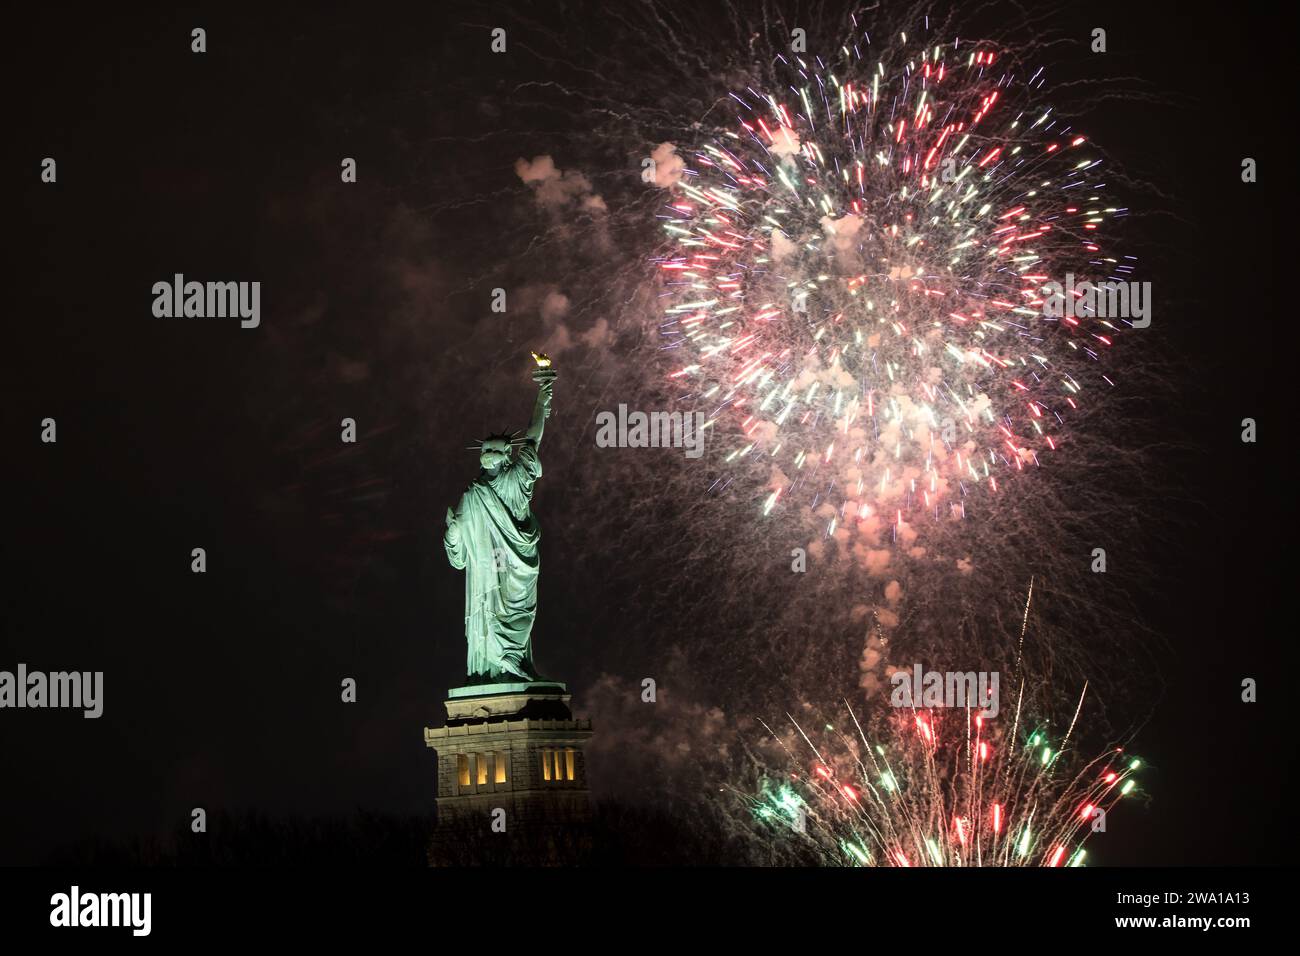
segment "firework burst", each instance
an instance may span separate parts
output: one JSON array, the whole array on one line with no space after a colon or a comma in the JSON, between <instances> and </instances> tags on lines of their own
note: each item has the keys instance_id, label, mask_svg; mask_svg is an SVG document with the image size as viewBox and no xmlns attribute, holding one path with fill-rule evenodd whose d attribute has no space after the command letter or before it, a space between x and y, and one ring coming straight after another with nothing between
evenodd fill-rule
<instances>
[{"instance_id":1,"label":"firework burst","mask_svg":"<svg viewBox=\"0 0 1300 956\"><path fill-rule=\"evenodd\" d=\"M881 719L879 735L868 735L846 703L851 733L827 725L817 741L791 718L795 734L789 743L776 736L792 763L803 769L769 782L748 803L756 819L795 832L827 860L867 866L1083 866L1086 838L1105 827L1106 812L1122 797L1134 792L1140 761L1115 747L1089 760L1079 760L1072 746L1083 694L1065 733L1056 740L1045 723L1029 721L1022 711L1024 692L1022 683L1011 725L1006 731L972 711L911 707Z\"/></svg>"},{"instance_id":2,"label":"firework burst","mask_svg":"<svg viewBox=\"0 0 1300 956\"><path fill-rule=\"evenodd\" d=\"M996 494L1007 477L1036 466L1059 445L1064 424L1094 386L1110 387L1101 361L1118 328L1111 320L1055 308L1062 300L1048 282L1125 280L1132 265L1102 253L1098 233L1123 210L1107 205L1089 141L1037 100L1043 71L1023 68L995 48L976 43L878 45L861 32L832 66L819 57L777 56L789 84L731 92L734 127L683 153L684 169L661 216L673 249L656 261L665 281L663 336L678 364L670 374L729 446L723 453L728 466L752 466L761 511L769 515L798 500L825 522L826 533L860 522L874 538L889 526L895 541L904 523L965 518L973 494ZM736 476L730 472L714 483L723 488Z\"/></svg>"}]
</instances>

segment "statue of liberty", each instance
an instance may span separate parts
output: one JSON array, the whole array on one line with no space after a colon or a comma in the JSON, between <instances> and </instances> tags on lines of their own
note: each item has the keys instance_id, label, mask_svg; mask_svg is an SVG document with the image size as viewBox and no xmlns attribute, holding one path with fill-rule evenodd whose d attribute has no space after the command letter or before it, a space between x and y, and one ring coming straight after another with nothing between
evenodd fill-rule
<instances>
[{"instance_id":1,"label":"statue of liberty","mask_svg":"<svg viewBox=\"0 0 1300 956\"><path fill-rule=\"evenodd\" d=\"M503 433L484 438L477 446L482 470L460 499L458 506L447 511L444 546L452 567L466 571L465 628L467 643L467 677L470 684L521 680L531 682L540 680L533 663L531 633L537 610L540 529L530 507L534 484L542 473L538 452L545 420L549 416L555 372L548 357L534 353L537 366L532 377L539 387L531 422L521 439ZM518 446L518 453L512 458L511 449Z\"/></svg>"}]
</instances>

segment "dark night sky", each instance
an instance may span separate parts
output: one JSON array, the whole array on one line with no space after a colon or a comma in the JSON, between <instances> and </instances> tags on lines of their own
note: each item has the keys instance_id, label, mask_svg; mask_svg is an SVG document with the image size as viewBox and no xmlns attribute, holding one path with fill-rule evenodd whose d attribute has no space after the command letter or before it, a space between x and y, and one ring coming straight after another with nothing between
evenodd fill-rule
<instances>
[{"instance_id":1,"label":"dark night sky","mask_svg":"<svg viewBox=\"0 0 1300 956\"><path fill-rule=\"evenodd\" d=\"M287 816L346 812L358 805L404 814L429 810L434 768L420 737L462 664L461 581L440 553L441 517L475 469L465 445L489 429L524 426L531 401L523 358L533 328L491 329L481 302L497 280L530 283L529 242L503 208L524 203L513 160L563 150L584 131L558 113L517 129L509 89L530 79L600 84L550 54L615 36L599 5L572 5L524 22L504 8L380 13L367 4L350 13L98 13L47 12L11 28L8 85L16 129L5 154L14 252L4 344L6 481L0 666L106 671L106 717L90 722L71 712L0 712L0 864L34 862L78 837L160 833L186 820L191 806L250 808ZM1153 411L1177 449L1162 460L1163 503L1160 584L1139 595L1140 612L1169 645L1161 656L1162 695L1140 737L1153 802L1109 862L1175 864L1277 862L1291 853L1281 796L1294 749L1278 680L1286 671L1282 537L1291 531L1291 501L1277 488L1284 421L1273 415L1285 355L1277 247L1294 176L1276 139L1291 88L1266 75L1260 42L1283 34L1267 13L1192 20L1169 4L1063 5L1052 26L1077 37L1107 26L1111 74L1134 76L1157 95L1105 102L1087 116L1090 135L1160 187L1170 213L1143 221L1158 294L1177 289L1180 308L1155 314L1163 348L1177 358L1176 399ZM592 553L561 500L588 487L590 423L565 408L566 390L597 389L600 371L577 362L560 384L535 506L547 535L540 651L545 666L582 693L604 672L639 676L661 651L655 621L688 643L693 611L655 606L656 566L622 566L623 541ZM153 319L149 287L172 273L263 281L263 327ZM490 62L484 30L500 22L521 51L506 65ZM613 523L619 534L673 537L672 514ZM1250 708L1234 703L1241 676L1260 679L1262 702ZM363 442L341 447L336 422L356 417ZM56 187L38 182L38 161L49 154L60 163ZM340 157L358 157L360 183L340 186ZM210 53L189 54L191 26L207 27ZM1239 183L1241 157L1259 160L1260 184ZM358 678L360 702L340 705L339 680ZM1237 440L1242 417L1259 419L1259 444ZM39 444L39 421L58 419L58 445ZM972 16L972 29L1015 13L995 6ZM188 572L192 547L207 548L209 573ZM703 579L695 589L732 588L735 582Z\"/></svg>"}]
</instances>

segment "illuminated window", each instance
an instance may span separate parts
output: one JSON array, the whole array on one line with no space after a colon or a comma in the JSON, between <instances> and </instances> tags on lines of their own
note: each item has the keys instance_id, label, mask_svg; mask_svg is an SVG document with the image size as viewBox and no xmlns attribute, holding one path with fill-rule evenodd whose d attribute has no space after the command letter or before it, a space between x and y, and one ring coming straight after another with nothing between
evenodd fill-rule
<instances>
[{"instance_id":1,"label":"illuminated window","mask_svg":"<svg viewBox=\"0 0 1300 956\"><path fill-rule=\"evenodd\" d=\"M476 781L478 785L485 785L488 779L487 766L487 755L483 754L475 754L476 770Z\"/></svg>"},{"instance_id":2,"label":"illuminated window","mask_svg":"<svg viewBox=\"0 0 1300 956\"><path fill-rule=\"evenodd\" d=\"M541 750L543 781L573 781L575 777L576 750L570 749L560 750L547 748Z\"/></svg>"},{"instance_id":3,"label":"illuminated window","mask_svg":"<svg viewBox=\"0 0 1300 956\"><path fill-rule=\"evenodd\" d=\"M457 757L457 768L459 785L463 787L470 787L470 779L469 760L467 755L459 754Z\"/></svg>"},{"instance_id":4,"label":"illuminated window","mask_svg":"<svg viewBox=\"0 0 1300 956\"><path fill-rule=\"evenodd\" d=\"M507 782L506 754L498 752L494 754L494 783L500 784Z\"/></svg>"}]
</instances>

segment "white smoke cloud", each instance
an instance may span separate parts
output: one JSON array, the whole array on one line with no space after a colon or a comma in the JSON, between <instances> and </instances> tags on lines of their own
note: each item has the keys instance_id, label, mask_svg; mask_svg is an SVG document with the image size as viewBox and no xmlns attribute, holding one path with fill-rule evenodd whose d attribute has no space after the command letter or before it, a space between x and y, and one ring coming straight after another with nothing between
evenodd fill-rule
<instances>
[{"instance_id":1,"label":"white smoke cloud","mask_svg":"<svg viewBox=\"0 0 1300 956\"><path fill-rule=\"evenodd\" d=\"M676 154L676 146L670 142L664 142L652 151L651 158L655 164L655 185L662 188L667 188L679 181L682 177L685 165L683 159Z\"/></svg>"},{"instance_id":2,"label":"white smoke cloud","mask_svg":"<svg viewBox=\"0 0 1300 956\"><path fill-rule=\"evenodd\" d=\"M773 259L778 262L792 254L796 250L797 246L779 229L774 229L771 235L771 248Z\"/></svg>"},{"instance_id":3,"label":"white smoke cloud","mask_svg":"<svg viewBox=\"0 0 1300 956\"><path fill-rule=\"evenodd\" d=\"M857 244L857 235L864 223L862 217L852 214L847 214L836 221L827 216L821 218L820 223L829 240L828 246L837 256L845 256L854 252Z\"/></svg>"},{"instance_id":4,"label":"white smoke cloud","mask_svg":"<svg viewBox=\"0 0 1300 956\"><path fill-rule=\"evenodd\" d=\"M584 332L580 333L579 338L582 344L594 350L606 348L613 344L614 335L606 318L601 317L591 328Z\"/></svg>"},{"instance_id":5,"label":"white smoke cloud","mask_svg":"<svg viewBox=\"0 0 1300 956\"><path fill-rule=\"evenodd\" d=\"M515 163L515 172L524 183L533 187L535 198L539 205L558 212L571 204L593 213L603 213L608 210L603 198L596 194L588 178L580 172L559 170L550 155L538 155L530 162L520 158Z\"/></svg>"},{"instance_id":6,"label":"white smoke cloud","mask_svg":"<svg viewBox=\"0 0 1300 956\"><path fill-rule=\"evenodd\" d=\"M798 154L802 147L798 134L784 126L777 130L770 150L773 154L782 157L791 157Z\"/></svg>"},{"instance_id":7,"label":"white smoke cloud","mask_svg":"<svg viewBox=\"0 0 1300 956\"><path fill-rule=\"evenodd\" d=\"M565 294L555 291L549 291L541 303L540 311L542 316L548 323L556 321L564 316L569 311L570 301Z\"/></svg>"}]
</instances>

